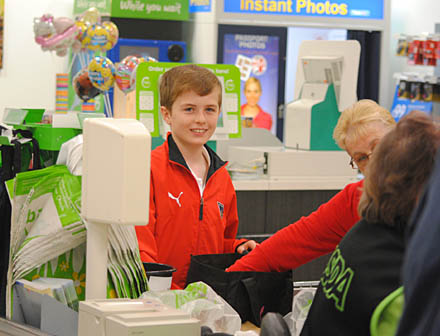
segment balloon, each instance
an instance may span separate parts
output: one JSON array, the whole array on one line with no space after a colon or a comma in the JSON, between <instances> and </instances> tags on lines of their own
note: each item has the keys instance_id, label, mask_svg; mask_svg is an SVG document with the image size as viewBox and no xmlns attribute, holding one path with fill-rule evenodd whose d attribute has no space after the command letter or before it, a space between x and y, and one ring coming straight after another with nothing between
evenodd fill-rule
<instances>
[{"instance_id":1,"label":"balloon","mask_svg":"<svg viewBox=\"0 0 440 336\"><path fill-rule=\"evenodd\" d=\"M72 19L64 17L56 18L49 14L45 14L40 18L34 18L34 25L35 41L42 47L43 51L49 50L52 51L56 51L57 56L64 56L67 54L67 50L75 41L79 30Z\"/></svg>"},{"instance_id":2,"label":"balloon","mask_svg":"<svg viewBox=\"0 0 440 336\"><path fill-rule=\"evenodd\" d=\"M137 69L140 63L147 62L158 62L155 58L148 56L143 57L139 58L139 62L136 66L134 70L132 71L130 81L130 86L134 88L135 88L136 84L136 77Z\"/></svg>"},{"instance_id":3,"label":"balloon","mask_svg":"<svg viewBox=\"0 0 440 336\"><path fill-rule=\"evenodd\" d=\"M75 41L72 46L73 51L75 52L79 52L83 47L82 43L86 35L86 34L88 27L85 23L80 21L76 21L75 24L78 29L78 33Z\"/></svg>"},{"instance_id":4,"label":"balloon","mask_svg":"<svg viewBox=\"0 0 440 336\"><path fill-rule=\"evenodd\" d=\"M91 7L82 14L80 16L79 21L80 21L84 23L88 26L98 24L101 22L101 17L99 12L97 8L93 7Z\"/></svg>"},{"instance_id":5,"label":"balloon","mask_svg":"<svg viewBox=\"0 0 440 336\"><path fill-rule=\"evenodd\" d=\"M84 68L75 75L73 79L73 85L75 92L80 99L84 101L87 101L95 97L102 92L95 87L92 83L89 77L88 69Z\"/></svg>"},{"instance_id":6,"label":"balloon","mask_svg":"<svg viewBox=\"0 0 440 336\"><path fill-rule=\"evenodd\" d=\"M87 28L86 35L82 41L82 45L88 49L93 51L100 50L107 44L110 37L110 34L100 25L93 25Z\"/></svg>"},{"instance_id":7,"label":"balloon","mask_svg":"<svg viewBox=\"0 0 440 336\"><path fill-rule=\"evenodd\" d=\"M127 93L131 91L135 88L131 80L131 77L138 64L142 61L135 56L127 56L119 63L117 65L115 73L115 80L118 87L125 93Z\"/></svg>"},{"instance_id":8,"label":"balloon","mask_svg":"<svg viewBox=\"0 0 440 336\"><path fill-rule=\"evenodd\" d=\"M105 51L109 50L113 48L117 42L119 37L119 32L117 27L113 22L109 21L106 21L102 23L103 28L108 32L108 40L106 44L102 47L102 50Z\"/></svg>"},{"instance_id":9,"label":"balloon","mask_svg":"<svg viewBox=\"0 0 440 336\"><path fill-rule=\"evenodd\" d=\"M115 79L114 76L115 72L115 68L111 60L106 57L100 56L95 56L89 64L88 66L89 76L92 83L95 87L104 92L109 90L113 84Z\"/></svg>"}]
</instances>

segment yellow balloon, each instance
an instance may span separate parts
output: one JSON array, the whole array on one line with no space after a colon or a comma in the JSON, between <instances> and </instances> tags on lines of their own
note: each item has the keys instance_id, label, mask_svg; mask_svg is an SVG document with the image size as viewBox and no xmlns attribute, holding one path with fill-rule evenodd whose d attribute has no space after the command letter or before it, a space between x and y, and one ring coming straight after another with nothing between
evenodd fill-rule
<instances>
[{"instance_id":1,"label":"yellow balloon","mask_svg":"<svg viewBox=\"0 0 440 336\"><path fill-rule=\"evenodd\" d=\"M97 8L93 7L92 7L87 10L81 15L80 21L84 22L87 25L92 25L100 23L101 19L100 14Z\"/></svg>"},{"instance_id":2,"label":"yellow balloon","mask_svg":"<svg viewBox=\"0 0 440 336\"><path fill-rule=\"evenodd\" d=\"M110 35L107 30L106 30L100 25L92 25L87 29L86 36L83 41L83 45L90 50L100 50L106 45L109 40Z\"/></svg>"},{"instance_id":3,"label":"yellow balloon","mask_svg":"<svg viewBox=\"0 0 440 336\"><path fill-rule=\"evenodd\" d=\"M117 27L113 22L109 21L104 21L102 24L103 28L107 31L109 35L108 38L108 43L105 44L102 48L103 51L109 50L109 49L113 48L116 43L117 43L119 36L119 32Z\"/></svg>"}]
</instances>

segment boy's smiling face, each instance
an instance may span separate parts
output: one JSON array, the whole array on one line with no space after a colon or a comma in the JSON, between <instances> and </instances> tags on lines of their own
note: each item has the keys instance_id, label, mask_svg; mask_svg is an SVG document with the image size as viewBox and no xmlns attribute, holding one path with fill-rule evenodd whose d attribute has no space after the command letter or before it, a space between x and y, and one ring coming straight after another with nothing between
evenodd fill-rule
<instances>
[{"instance_id":1,"label":"boy's smiling face","mask_svg":"<svg viewBox=\"0 0 440 336\"><path fill-rule=\"evenodd\" d=\"M220 110L218 102L220 91L219 87L215 87L209 95L201 96L193 91L188 91L181 94L174 102L170 111L162 105L161 112L165 121L170 125L173 137L177 144L188 149L196 147L200 147L208 141L214 132L216 128Z\"/></svg>"}]
</instances>

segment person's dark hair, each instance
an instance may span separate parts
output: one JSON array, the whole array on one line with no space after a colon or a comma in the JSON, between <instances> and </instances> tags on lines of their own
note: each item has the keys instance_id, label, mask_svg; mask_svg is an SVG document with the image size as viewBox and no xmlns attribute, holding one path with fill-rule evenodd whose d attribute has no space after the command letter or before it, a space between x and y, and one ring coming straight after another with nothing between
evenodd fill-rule
<instances>
[{"instance_id":1,"label":"person's dark hair","mask_svg":"<svg viewBox=\"0 0 440 336\"><path fill-rule=\"evenodd\" d=\"M219 94L218 101L219 107L221 107L222 97L222 89L220 81L212 71L206 68L192 64L186 64L188 65L177 66L165 72L160 79L160 105L166 107L170 112L174 102L180 95L189 91L193 91L200 96L205 96L211 93L216 87L219 88Z\"/></svg>"},{"instance_id":2,"label":"person's dark hair","mask_svg":"<svg viewBox=\"0 0 440 336\"><path fill-rule=\"evenodd\" d=\"M426 113L419 111L413 111L398 122L395 128L385 135L374 151L366 170L366 177L364 182L363 191L358 210L360 215L369 222L377 222L392 226L397 226L404 229L424 184L427 180L433 168L436 153L440 143L440 132L432 120Z\"/></svg>"}]
</instances>

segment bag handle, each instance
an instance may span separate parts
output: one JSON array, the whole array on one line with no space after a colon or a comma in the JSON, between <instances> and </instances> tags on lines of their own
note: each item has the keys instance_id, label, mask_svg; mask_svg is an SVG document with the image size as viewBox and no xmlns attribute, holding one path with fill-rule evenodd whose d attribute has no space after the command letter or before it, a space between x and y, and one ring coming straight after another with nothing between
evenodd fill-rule
<instances>
[{"instance_id":1,"label":"bag handle","mask_svg":"<svg viewBox=\"0 0 440 336\"><path fill-rule=\"evenodd\" d=\"M21 143L19 140L15 139L10 142L14 145L14 146L13 167L12 168L13 175L15 178L16 174L17 174L21 172L21 161L22 163L21 156Z\"/></svg>"},{"instance_id":2,"label":"bag handle","mask_svg":"<svg viewBox=\"0 0 440 336\"><path fill-rule=\"evenodd\" d=\"M13 168L13 155L14 151L13 147L5 145L1 145L3 146L0 146L1 153L2 169L2 180L5 181L10 179L14 177Z\"/></svg>"},{"instance_id":3,"label":"bag handle","mask_svg":"<svg viewBox=\"0 0 440 336\"><path fill-rule=\"evenodd\" d=\"M244 286L248 295L252 316L258 327L261 323L261 307L264 307L263 306L260 301L259 298L257 287L257 282L255 278L253 277L250 277L240 280L241 282Z\"/></svg>"},{"instance_id":4,"label":"bag handle","mask_svg":"<svg viewBox=\"0 0 440 336\"><path fill-rule=\"evenodd\" d=\"M21 168L22 158L21 151L22 143L17 139L15 139L10 142L14 145L13 164L12 170L13 178L17 174L21 172ZM32 144L32 170L41 169L42 167L40 157L40 150L38 142L35 138L31 137L30 139Z\"/></svg>"},{"instance_id":5,"label":"bag handle","mask_svg":"<svg viewBox=\"0 0 440 336\"><path fill-rule=\"evenodd\" d=\"M15 129L13 130L13 134L15 137L18 133L19 134L24 138L30 139L32 143L33 159L33 169L41 169L42 167L40 157L40 149L38 141L34 138L32 133L30 130L20 129Z\"/></svg>"}]
</instances>

